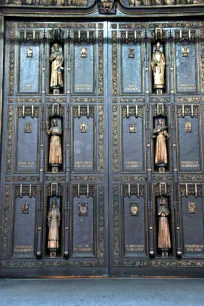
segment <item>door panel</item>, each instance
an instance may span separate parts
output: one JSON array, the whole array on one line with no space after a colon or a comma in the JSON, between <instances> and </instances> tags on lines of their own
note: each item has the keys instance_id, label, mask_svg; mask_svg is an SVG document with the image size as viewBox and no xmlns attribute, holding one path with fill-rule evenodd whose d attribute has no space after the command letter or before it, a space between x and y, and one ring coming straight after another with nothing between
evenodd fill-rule
<instances>
[{"instance_id":1,"label":"door panel","mask_svg":"<svg viewBox=\"0 0 204 306\"><path fill-rule=\"evenodd\" d=\"M150 275L197 276L202 275L204 266L203 251L203 146L202 142L203 120L203 66L204 30L201 22L114 22L44 22L15 20L5 22L4 85L1 173L1 195L0 258L1 276L31 277L46 276L111 276ZM155 81L153 57L159 41L159 49L165 60L163 88L156 88ZM163 136L158 137L161 127ZM186 73L181 73L186 66Z\"/></svg>"},{"instance_id":2,"label":"door panel","mask_svg":"<svg viewBox=\"0 0 204 306\"><path fill-rule=\"evenodd\" d=\"M200 76L199 71L201 67L198 62L199 54L203 44L199 37L203 32L202 28L182 22L178 25L174 23L128 22L110 22L109 27L109 35L111 42L108 46L108 52L112 57L108 60L109 92L110 99L109 104L109 171L110 223L110 274L114 276L143 275L199 275L197 266L203 267L202 245L203 229L203 197L202 170L203 156L201 159L202 133L198 130L203 125L199 122L203 88L200 88ZM152 69L152 60L158 40L160 44L160 51L164 54L165 60L164 85L161 92L154 88L155 81ZM157 150L158 144L154 134L160 119L165 128L168 136L165 141L167 163L159 166L156 162L158 155ZM165 208L165 218L161 218L161 211ZM165 239L160 237L165 234ZM198 208L199 217L196 212Z\"/></svg>"},{"instance_id":3,"label":"door panel","mask_svg":"<svg viewBox=\"0 0 204 306\"><path fill-rule=\"evenodd\" d=\"M107 56L105 43L106 23L70 23L6 22L7 37L5 53L5 87L3 124L2 177L2 195L4 199L1 247L1 264L3 268L3 275L13 276L68 275L108 275L108 194L107 124L105 75L107 75L104 55ZM54 67L55 62L51 60L52 54L64 58L60 66ZM53 201L59 212L57 224L53 220ZM64 85L57 86L60 76ZM51 87L51 80L57 84ZM56 43L59 49L53 49Z\"/></svg>"}]
</instances>

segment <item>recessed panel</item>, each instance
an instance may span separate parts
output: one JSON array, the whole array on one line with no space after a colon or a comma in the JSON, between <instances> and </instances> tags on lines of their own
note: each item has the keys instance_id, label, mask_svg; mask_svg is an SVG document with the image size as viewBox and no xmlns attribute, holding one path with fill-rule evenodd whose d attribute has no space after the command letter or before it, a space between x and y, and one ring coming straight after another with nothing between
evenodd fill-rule
<instances>
[{"instance_id":1,"label":"recessed panel","mask_svg":"<svg viewBox=\"0 0 204 306\"><path fill-rule=\"evenodd\" d=\"M186 116L188 117L178 119L178 130L179 152L179 165L180 171L191 172L199 171L201 168L200 147L200 141L199 122L198 118L191 118L190 116Z\"/></svg>"},{"instance_id":2,"label":"recessed panel","mask_svg":"<svg viewBox=\"0 0 204 306\"><path fill-rule=\"evenodd\" d=\"M16 148L17 146L17 151L16 156L17 154L16 163L16 170L20 172L37 172L38 170L38 118L24 117L26 118L19 118L17 124L18 127L16 143L17 142Z\"/></svg>"},{"instance_id":3,"label":"recessed panel","mask_svg":"<svg viewBox=\"0 0 204 306\"><path fill-rule=\"evenodd\" d=\"M204 253L204 239L203 208L202 200L200 197L196 197L192 195L191 195L187 197L182 197L182 207L183 235L183 239L184 255L188 256L203 255Z\"/></svg>"},{"instance_id":4,"label":"recessed panel","mask_svg":"<svg viewBox=\"0 0 204 306\"><path fill-rule=\"evenodd\" d=\"M40 88L40 46L36 44L22 44L20 45L19 66L19 92L22 93L38 93Z\"/></svg>"},{"instance_id":5,"label":"recessed panel","mask_svg":"<svg viewBox=\"0 0 204 306\"><path fill-rule=\"evenodd\" d=\"M80 93L89 94L94 92L94 48L92 44L81 44L79 45L75 45L74 48L74 71L73 88L73 92L77 94L78 93Z\"/></svg>"},{"instance_id":6,"label":"recessed panel","mask_svg":"<svg viewBox=\"0 0 204 306\"><path fill-rule=\"evenodd\" d=\"M83 117L79 118L74 118L74 123L73 142L74 146L73 151L73 170L77 172L93 172L94 170L94 119L92 118Z\"/></svg>"},{"instance_id":7,"label":"recessed panel","mask_svg":"<svg viewBox=\"0 0 204 306\"><path fill-rule=\"evenodd\" d=\"M122 47L122 73L121 77L122 85L122 90L123 94L132 94L141 93L142 91L142 62L141 45L139 44L122 44L121 49Z\"/></svg>"},{"instance_id":8,"label":"recessed panel","mask_svg":"<svg viewBox=\"0 0 204 306\"><path fill-rule=\"evenodd\" d=\"M13 256L23 258L27 258L34 257L35 234L35 230L36 208L36 200L34 197L30 198L28 196L24 196L21 198L16 198L15 201L15 210L14 208L15 213L14 217L13 248Z\"/></svg>"},{"instance_id":9,"label":"recessed panel","mask_svg":"<svg viewBox=\"0 0 204 306\"><path fill-rule=\"evenodd\" d=\"M196 55L196 46L194 43L184 42L182 43L177 43L176 46L176 78L177 92L196 92L197 90L197 76Z\"/></svg>"},{"instance_id":10,"label":"recessed panel","mask_svg":"<svg viewBox=\"0 0 204 306\"><path fill-rule=\"evenodd\" d=\"M94 256L94 223L93 221L94 215L93 208L94 210L93 203L93 198L82 195L79 197L74 197L73 200L73 256Z\"/></svg>"},{"instance_id":11,"label":"recessed panel","mask_svg":"<svg viewBox=\"0 0 204 306\"><path fill-rule=\"evenodd\" d=\"M144 143L143 122L143 118L135 118L134 116L130 116L132 117L126 118L126 117L121 120L123 120L122 129L122 143L123 165L123 171L132 172L139 172L144 171Z\"/></svg>"},{"instance_id":12,"label":"recessed panel","mask_svg":"<svg viewBox=\"0 0 204 306\"><path fill-rule=\"evenodd\" d=\"M123 209L124 223L124 227L122 232L124 239L124 256L144 256L145 254L145 207L144 198L142 197L131 196L130 198L128 197L124 197L124 205Z\"/></svg>"}]
</instances>

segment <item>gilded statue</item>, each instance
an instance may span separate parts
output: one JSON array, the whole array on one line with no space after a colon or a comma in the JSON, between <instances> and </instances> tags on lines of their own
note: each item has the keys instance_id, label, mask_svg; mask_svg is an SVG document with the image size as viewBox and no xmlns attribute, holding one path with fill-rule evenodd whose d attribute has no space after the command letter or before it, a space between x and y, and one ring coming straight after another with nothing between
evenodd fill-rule
<instances>
[{"instance_id":1,"label":"gilded statue","mask_svg":"<svg viewBox=\"0 0 204 306\"><path fill-rule=\"evenodd\" d=\"M162 0L155 0L154 3L156 5L162 5Z\"/></svg>"},{"instance_id":2,"label":"gilded statue","mask_svg":"<svg viewBox=\"0 0 204 306\"><path fill-rule=\"evenodd\" d=\"M167 5L174 5L175 3L175 1L173 0L164 0L164 3Z\"/></svg>"},{"instance_id":3,"label":"gilded statue","mask_svg":"<svg viewBox=\"0 0 204 306\"><path fill-rule=\"evenodd\" d=\"M157 42L155 52L153 53L152 60L151 64L153 73L153 80L154 88L157 89L163 89L165 85L165 81L164 77L165 71L165 58L164 54L160 51L160 46L161 48L160 42Z\"/></svg>"},{"instance_id":4,"label":"gilded statue","mask_svg":"<svg viewBox=\"0 0 204 306\"><path fill-rule=\"evenodd\" d=\"M51 48L51 54L50 58L51 66L51 74L50 87L53 88L58 88L63 87L63 81L62 72L64 68L62 67L64 59L63 56L62 52L59 50L59 46L56 42Z\"/></svg>"},{"instance_id":5,"label":"gilded statue","mask_svg":"<svg viewBox=\"0 0 204 306\"><path fill-rule=\"evenodd\" d=\"M53 200L50 208L48 214L48 226L49 230L48 235L48 249L52 252L56 252L60 245L59 244L59 236L60 218L60 212L58 207L57 206L56 200Z\"/></svg>"},{"instance_id":6,"label":"gilded statue","mask_svg":"<svg viewBox=\"0 0 204 306\"><path fill-rule=\"evenodd\" d=\"M170 138L169 137L169 135L167 132L167 127L163 125L162 120L163 119L158 119L157 125L155 129L153 131L153 138L156 138L156 142L155 159L155 165L160 166L164 166L168 163L167 154L167 150L166 139Z\"/></svg>"},{"instance_id":7,"label":"gilded statue","mask_svg":"<svg viewBox=\"0 0 204 306\"><path fill-rule=\"evenodd\" d=\"M170 229L169 226L169 218L170 212L167 206L167 200L163 198L161 198L160 201L160 206L159 206L157 214L158 218L158 249L163 250L167 250L171 249Z\"/></svg>"},{"instance_id":8,"label":"gilded statue","mask_svg":"<svg viewBox=\"0 0 204 306\"><path fill-rule=\"evenodd\" d=\"M59 168L62 163L62 148L61 144L62 130L58 125L58 119L54 119L52 120L52 124L51 128L49 122L47 122L47 132L48 136L52 136L50 138L49 160L49 164L52 168L53 166L53 172L57 172L58 166Z\"/></svg>"}]
</instances>

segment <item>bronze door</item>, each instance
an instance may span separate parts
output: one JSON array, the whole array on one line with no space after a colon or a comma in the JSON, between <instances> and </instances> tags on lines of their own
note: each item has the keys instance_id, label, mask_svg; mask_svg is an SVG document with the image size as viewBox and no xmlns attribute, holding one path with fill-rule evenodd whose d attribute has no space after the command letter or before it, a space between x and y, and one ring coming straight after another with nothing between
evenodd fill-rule
<instances>
[{"instance_id":1,"label":"bronze door","mask_svg":"<svg viewBox=\"0 0 204 306\"><path fill-rule=\"evenodd\" d=\"M204 265L203 200L202 108L203 92L203 28L200 22L188 23L183 21L179 23L125 22L61 22L21 21L15 20L5 22L4 81L1 175L1 228L0 254L1 276L68 276L181 275L199 275Z\"/></svg>"},{"instance_id":2,"label":"bronze door","mask_svg":"<svg viewBox=\"0 0 204 306\"><path fill-rule=\"evenodd\" d=\"M2 166L2 194L5 204L1 207L3 217L1 247L1 262L3 275L25 276L55 275L108 275L108 232L107 228L108 204L108 187L107 128L106 83L107 70L105 36L106 27L104 23L51 22L46 24L42 22L26 22L10 21L6 23L4 88Z\"/></svg>"},{"instance_id":3,"label":"bronze door","mask_svg":"<svg viewBox=\"0 0 204 306\"><path fill-rule=\"evenodd\" d=\"M108 53L111 57L109 61L108 74L112 76L109 82L109 129L109 166L110 240L110 273L115 276L136 275L202 275L204 262L203 199L203 149L202 145L203 129L202 125L203 111L203 26L200 22L190 23L184 21L178 22L124 22L119 23L113 22L109 24L109 38Z\"/></svg>"}]
</instances>

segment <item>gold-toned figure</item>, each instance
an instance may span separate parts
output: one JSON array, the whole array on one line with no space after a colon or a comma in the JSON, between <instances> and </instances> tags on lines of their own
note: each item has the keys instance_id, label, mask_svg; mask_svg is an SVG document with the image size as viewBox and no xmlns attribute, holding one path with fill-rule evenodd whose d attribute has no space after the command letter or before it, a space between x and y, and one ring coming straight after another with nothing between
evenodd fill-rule
<instances>
[{"instance_id":1,"label":"gold-toned figure","mask_svg":"<svg viewBox=\"0 0 204 306\"><path fill-rule=\"evenodd\" d=\"M164 3L167 5L174 5L175 3L175 1L173 0L164 0Z\"/></svg>"},{"instance_id":2,"label":"gold-toned figure","mask_svg":"<svg viewBox=\"0 0 204 306\"><path fill-rule=\"evenodd\" d=\"M62 72L64 68L62 67L64 59L63 56L62 52L59 50L59 46L56 42L51 48L51 54L50 58L51 66L51 74L50 87L53 88L58 88L63 87L63 81Z\"/></svg>"},{"instance_id":3,"label":"gold-toned figure","mask_svg":"<svg viewBox=\"0 0 204 306\"><path fill-rule=\"evenodd\" d=\"M48 235L48 247L49 251L55 253L60 246L59 241L59 236L60 218L60 213L59 209L55 200L53 200L50 208L48 214L48 226L49 230Z\"/></svg>"},{"instance_id":4,"label":"gold-toned figure","mask_svg":"<svg viewBox=\"0 0 204 306\"><path fill-rule=\"evenodd\" d=\"M53 173L54 172L57 172L57 167L59 167L62 163L62 151L61 142L62 130L58 125L58 121L57 119L53 119L51 129L49 126L49 122L47 122L47 133L50 137L51 134L50 144L49 157L49 165L53 167L54 169Z\"/></svg>"},{"instance_id":5,"label":"gold-toned figure","mask_svg":"<svg viewBox=\"0 0 204 306\"><path fill-rule=\"evenodd\" d=\"M159 118L157 125L157 126L153 131L153 138L156 138L156 142L155 159L155 165L160 166L164 166L168 163L167 154L167 150L166 139L170 138L169 137L169 135L167 132L167 127L162 124L162 120L160 119Z\"/></svg>"},{"instance_id":6,"label":"gold-toned figure","mask_svg":"<svg viewBox=\"0 0 204 306\"><path fill-rule=\"evenodd\" d=\"M165 85L165 81L164 77L165 71L165 58L164 54L160 51L160 42L157 42L155 52L153 53L151 65L152 67L154 82L154 88L157 89L163 89Z\"/></svg>"},{"instance_id":7,"label":"gold-toned figure","mask_svg":"<svg viewBox=\"0 0 204 306\"><path fill-rule=\"evenodd\" d=\"M155 0L154 3L156 5L162 5L162 0Z\"/></svg>"},{"instance_id":8,"label":"gold-toned figure","mask_svg":"<svg viewBox=\"0 0 204 306\"><path fill-rule=\"evenodd\" d=\"M159 220L158 221L158 249L165 251L167 251L171 249L171 240L170 236L169 219L170 212L167 206L166 199L160 199L160 205L157 214Z\"/></svg>"}]
</instances>

